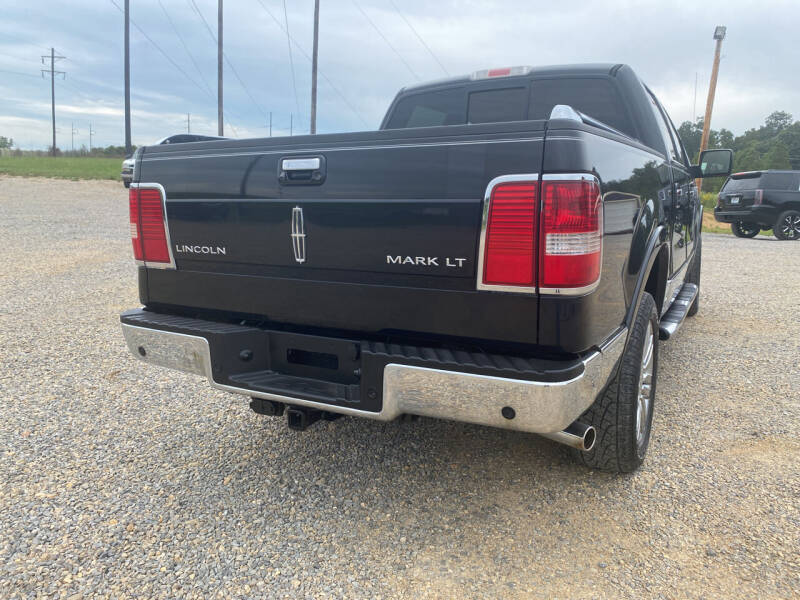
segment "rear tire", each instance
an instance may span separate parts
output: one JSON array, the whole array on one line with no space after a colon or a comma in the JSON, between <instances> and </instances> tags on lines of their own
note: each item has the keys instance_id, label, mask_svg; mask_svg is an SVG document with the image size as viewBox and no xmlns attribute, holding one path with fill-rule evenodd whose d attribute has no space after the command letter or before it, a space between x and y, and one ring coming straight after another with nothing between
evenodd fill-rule
<instances>
[{"instance_id":1,"label":"rear tire","mask_svg":"<svg viewBox=\"0 0 800 600\"><path fill-rule=\"evenodd\" d=\"M800 212L794 210L790 210L784 212L779 216L773 229L774 236L780 240L800 240Z\"/></svg>"},{"instance_id":2,"label":"rear tire","mask_svg":"<svg viewBox=\"0 0 800 600\"><path fill-rule=\"evenodd\" d=\"M740 221L731 223L731 229L734 235L741 238L754 238L760 231L760 226L753 223L747 223Z\"/></svg>"},{"instance_id":3,"label":"rear tire","mask_svg":"<svg viewBox=\"0 0 800 600\"><path fill-rule=\"evenodd\" d=\"M643 463L649 444L656 387L658 359L658 318L655 301L649 293L644 292L629 335L627 346L620 360L618 372L607 388L578 420L583 423L594 426L596 430L596 443L590 452L579 452L579 459L590 468L612 472L625 473L635 471Z\"/></svg>"}]
</instances>

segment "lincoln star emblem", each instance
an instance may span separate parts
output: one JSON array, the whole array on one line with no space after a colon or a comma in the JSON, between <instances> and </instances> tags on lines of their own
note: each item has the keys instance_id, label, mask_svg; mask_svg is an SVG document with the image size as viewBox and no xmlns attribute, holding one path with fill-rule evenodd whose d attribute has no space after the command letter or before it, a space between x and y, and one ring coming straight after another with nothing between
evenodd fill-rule
<instances>
[{"instance_id":1,"label":"lincoln star emblem","mask_svg":"<svg viewBox=\"0 0 800 600\"><path fill-rule=\"evenodd\" d=\"M305 231L303 212L302 208L296 206L292 209L291 230L291 238L295 261L302 264L306 259Z\"/></svg>"}]
</instances>

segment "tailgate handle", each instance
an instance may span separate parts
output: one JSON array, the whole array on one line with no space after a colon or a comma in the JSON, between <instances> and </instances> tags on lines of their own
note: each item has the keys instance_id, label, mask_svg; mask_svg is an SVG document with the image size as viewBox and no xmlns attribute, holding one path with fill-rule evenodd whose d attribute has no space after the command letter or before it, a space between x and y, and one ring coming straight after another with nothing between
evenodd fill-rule
<instances>
[{"instance_id":1,"label":"tailgate handle","mask_svg":"<svg viewBox=\"0 0 800 600\"><path fill-rule=\"evenodd\" d=\"M324 182L326 175L326 161L324 156L318 155L314 156L302 156L282 158L279 162L278 173L278 180L283 185L318 185Z\"/></svg>"}]
</instances>

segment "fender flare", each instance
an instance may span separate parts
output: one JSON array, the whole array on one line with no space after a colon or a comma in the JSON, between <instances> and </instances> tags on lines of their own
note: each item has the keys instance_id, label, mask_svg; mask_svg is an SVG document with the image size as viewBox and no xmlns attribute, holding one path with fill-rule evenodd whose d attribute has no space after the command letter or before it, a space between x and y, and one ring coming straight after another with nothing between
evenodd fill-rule
<instances>
[{"instance_id":1,"label":"fender flare","mask_svg":"<svg viewBox=\"0 0 800 600\"><path fill-rule=\"evenodd\" d=\"M667 245L667 241L661 239L663 233L666 229L664 225L657 225L649 236L646 253L647 259L639 273L632 297L632 301L626 313L624 324L630 329L635 315L639 307L646 283L651 273L656 260L662 249Z\"/></svg>"}]
</instances>

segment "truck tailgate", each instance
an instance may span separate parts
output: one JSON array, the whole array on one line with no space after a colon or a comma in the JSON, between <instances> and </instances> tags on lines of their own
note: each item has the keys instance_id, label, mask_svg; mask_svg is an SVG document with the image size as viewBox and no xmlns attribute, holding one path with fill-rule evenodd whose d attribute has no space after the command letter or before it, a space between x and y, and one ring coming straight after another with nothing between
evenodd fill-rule
<instances>
[{"instance_id":1,"label":"truck tailgate","mask_svg":"<svg viewBox=\"0 0 800 600\"><path fill-rule=\"evenodd\" d=\"M370 331L417 331L471 338L493 337L530 343L535 342L537 309L535 296L474 291L483 199L488 183L499 175L539 172L542 160L543 122L527 122L239 141L229 141L145 148L137 179L140 184L156 183L164 187L169 231L176 270L147 269L147 303L237 312L289 323ZM285 159L319 159L321 180L312 180L311 172L299 171L297 181L279 177ZM525 316L526 323L497 327L505 317L497 312L512 309Z\"/></svg>"}]
</instances>

